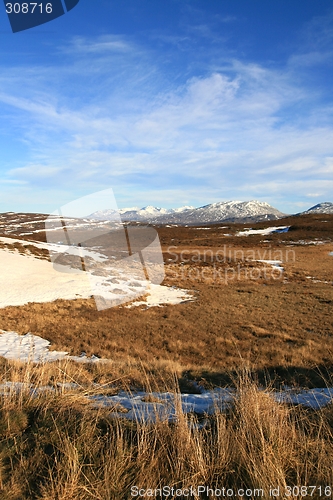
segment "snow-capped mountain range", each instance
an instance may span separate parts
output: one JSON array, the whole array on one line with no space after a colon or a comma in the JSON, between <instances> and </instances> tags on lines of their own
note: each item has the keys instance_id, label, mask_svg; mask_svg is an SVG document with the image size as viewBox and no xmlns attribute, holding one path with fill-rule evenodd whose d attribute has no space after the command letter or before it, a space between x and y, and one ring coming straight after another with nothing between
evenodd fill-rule
<instances>
[{"instance_id":1,"label":"snow-capped mountain range","mask_svg":"<svg viewBox=\"0 0 333 500\"><path fill-rule=\"evenodd\" d=\"M152 206L145 206L147 207L140 208L136 207L120 209L118 211L110 209L110 210L97 211L87 217L102 220L113 220L120 215L123 221L147 221L151 219L155 219L163 216L167 216L171 214L181 213L185 211L195 209L191 206L185 206L173 209L169 209L156 207Z\"/></svg>"},{"instance_id":2,"label":"snow-capped mountain range","mask_svg":"<svg viewBox=\"0 0 333 500\"><path fill-rule=\"evenodd\" d=\"M188 206L172 209L168 209L149 206L140 209L135 207L130 209L110 210L95 212L88 217L99 220L113 220L120 215L123 221L143 221L148 223L175 224L191 224L201 224L225 221L234 222L239 221L244 222L249 221L272 220L279 219L285 215L267 203L256 201L229 201L215 203L196 208Z\"/></svg>"},{"instance_id":3,"label":"snow-capped mountain range","mask_svg":"<svg viewBox=\"0 0 333 500\"><path fill-rule=\"evenodd\" d=\"M119 220L119 215L123 221L140 222L144 222L156 224L170 224L189 225L204 224L226 222L256 222L279 219L287 215L265 202L253 200L251 201L233 201L219 202L196 208L190 206L186 206L170 209L148 206L141 208L135 207L116 210L105 210L92 213L88 218L99 220ZM324 202L314 206L307 210L295 215L301 215L321 213L326 214L333 214L333 203L329 202Z\"/></svg>"},{"instance_id":4,"label":"snow-capped mountain range","mask_svg":"<svg viewBox=\"0 0 333 500\"><path fill-rule=\"evenodd\" d=\"M171 214L169 217L170 222L178 224L202 224L226 221L231 222L241 222L267 220L274 220L282 217L285 215L267 203L253 200L251 201L231 201L214 203L197 208L187 210L179 214ZM165 217L159 219L160 222L165 222Z\"/></svg>"}]
</instances>

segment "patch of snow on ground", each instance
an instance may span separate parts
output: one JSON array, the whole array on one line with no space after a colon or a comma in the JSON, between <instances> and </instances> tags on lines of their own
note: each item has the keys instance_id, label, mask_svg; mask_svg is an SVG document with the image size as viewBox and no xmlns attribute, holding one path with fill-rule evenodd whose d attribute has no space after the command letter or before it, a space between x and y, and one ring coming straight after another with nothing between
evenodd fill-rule
<instances>
[{"instance_id":1,"label":"patch of snow on ground","mask_svg":"<svg viewBox=\"0 0 333 500\"><path fill-rule=\"evenodd\" d=\"M271 265L273 268L278 269L282 271L284 271L284 268L279 264L282 264L282 261L278 260L258 260L257 262L265 263Z\"/></svg>"},{"instance_id":2,"label":"patch of snow on ground","mask_svg":"<svg viewBox=\"0 0 333 500\"><path fill-rule=\"evenodd\" d=\"M183 413L193 412L200 414L213 414L217 409L224 410L232 404L237 395L234 389L224 388L216 388L209 391L202 389L200 394L177 394L168 392L164 393L155 392L149 393L141 391L131 392L121 391L117 394L110 396L96 394L89 398L96 407L109 407L114 416L119 416L119 410L122 417L144 421L160 418L174 420L177 414L177 407L181 406ZM106 362L107 360L93 356L89 358L83 352L81 356L69 356L67 352L49 350L50 342L40 337L31 334L19 335L15 332L8 332L0 330L0 356L10 360L39 363L60 360L72 360L78 362ZM297 404L317 409L332 402L333 394L333 388L293 389L287 387L281 392L270 391L269 393L276 401L282 403ZM55 389L49 386L35 388L31 385L18 382L4 382L0 386L0 394L6 394L13 390L18 392L28 388L34 395L42 391ZM62 389L73 389L77 388L76 384L70 384Z\"/></svg>"},{"instance_id":3,"label":"patch of snow on ground","mask_svg":"<svg viewBox=\"0 0 333 500\"><path fill-rule=\"evenodd\" d=\"M78 356L69 356L67 352L49 350L50 342L38 336L28 333L24 335L20 335L12 331L7 331L0 330L0 356L12 360L18 360L24 362L28 362L28 361L36 363L47 362L65 359L83 362L91 362L102 361L95 356L90 357L90 358L84 355Z\"/></svg>"},{"instance_id":4,"label":"patch of snow on ground","mask_svg":"<svg viewBox=\"0 0 333 500\"><path fill-rule=\"evenodd\" d=\"M24 247L29 246L33 246L40 249L45 249L51 252L59 252L84 258L85 257L89 257L93 258L97 262L102 262L107 260L106 256L100 253L93 250L89 250L83 247L75 246L73 245L69 246L66 244L57 244L22 240L18 239L2 237L0 239L0 243L8 244L19 243Z\"/></svg>"},{"instance_id":5,"label":"patch of snow on ground","mask_svg":"<svg viewBox=\"0 0 333 500\"><path fill-rule=\"evenodd\" d=\"M141 391L133 393L120 392L116 395L112 396L93 396L94 406L99 407L122 408L121 416L131 420L148 421L155 421L156 418L166 420L174 421L177 417L177 407L180 407L184 413L194 412L198 414L213 414L216 409L224 410L231 404L234 398L234 391L229 389L217 389L213 391L205 391L200 394L177 394L168 392L164 393L148 393ZM119 416L119 414L114 412L113 416Z\"/></svg>"},{"instance_id":6,"label":"patch of snow on ground","mask_svg":"<svg viewBox=\"0 0 333 500\"><path fill-rule=\"evenodd\" d=\"M278 226L274 227L270 227L263 229L246 229L237 233L236 232L236 236L260 235L266 235L274 233L283 233L288 231L290 227L291 226Z\"/></svg>"},{"instance_id":7,"label":"patch of snow on ground","mask_svg":"<svg viewBox=\"0 0 333 500\"><path fill-rule=\"evenodd\" d=\"M173 305L177 304L181 302L190 301L194 300L193 296L186 290L173 287L169 287L151 284L149 292L147 296L143 300L133 301L130 305L125 307L130 307L144 305L148 308L148 307L159 306L162 304L169 304Z\"/></svg>"},{"instance_id":8,"label":"patch of snow on ground","mask_svg":"<svg viewBox=\"0 0 333 500\"><path fill-rule=\"evenodd\" d=\"M152 422L158 420L176 421L180 408L184 414L193 413L200 415L211 415L218 411L224 411L232 406L237 395L234 389L222 388L217 388L210 391L204 391L200 394L161 393L157 392L149 393L139 391L131 393L122 391L115 395L109 396L98 394L87 397L95 408L110 408L110 416L119 417L142 422ZM333 393L333 388L298 389L288 389L278 392L269 392L268 394L279 403L284 403L303 406L314 409L318 409L332 403ZM15 392L29 391L33 396L46 391L52 392L56 389L51 386L34 387L29 383L3 381L0 385L0 395L5 395ZM74 390L79 388L76 384L58 384L59 390Z\"/></svg>"},{"instance_id":9,"label":"patch of snow on ground","mask_svg":"<svg viewBox=\"0 0 333 500\"><path fill-rule=\"evenodd\" d=\"M77 269L70 269L65 266L57 265L57 271L50 262L37 258L32 255L22 255L16 252L11 252L5 249L0 249L0 262L2 269L0 280L0 307L17 306L32 302L49 302L59 299L69 300L94 297L99 308L107 308L119 304L130 301L146 295L142 303L148 307L157 306L161 304L177 304L192 298L186 290L170 288L162 285L152 285L148 287L144 276L140 279L133 279L131 267L122 269L104 266L101 271L92 269L90 273ZM91 250L82 249L78 247L67 247L68 253L72 250L74 255L80 255L79 251L92 258L98 263L104 260L104 256ZM4 243L17 241L9 238L1 238ZM51 248L48 244L34 245L40 248ZM50 245L54 247L61 247L61 245ZM35 243L25 242L30 245ZM20 244L23 240L17 240ZM132 305L139 305L137 302Z\"/></svg>"},{"instance_id":10,"label":"patch of snow on ground","mask_svg":"<svg viewBox=\"0 0 333 500\"><path fill-rule=\"evenodd\" d=\"M314 277L310 276L306 276L306 279L311 279L313 283L320 283L329 284L333 284L333 282L324 280L320 280Z\"/></svg>"},{"instance_id":11,"label":"patch of snow on ground","mask_svg":"<svg viewBox=\"0 0 333 500\"><path fill-rule=\"evenodd\" d=\"M330 243L330 240L313 240L315 241L309 240L298 240L296 241L281 241L281 243L287 243L290 245L288 246L297 245L320 245Z\"/></svg>"},{"instance_id":12,"label":"patch of snow on ground","mask_svg":"<svg viewBox=\"0 0 333 500\"><path fill-rule=\"evenodd\" d=\"M292 404L296 404L304 406L311 408L316 409L323 407L332 402L333 394L333 388L316 388L312 389L305 389L301 390L289 389L280 392L274 393L274 397L278 402L282 402Z\"/></svg>"},{"instance_id":13,"label":"patch of snow on ground","mask_svg":"<svg viewBox=\"0 0 333 500\"><path fill-rule=\"evenodd\" d=\"M90 398L95 402L96 406L111 407L119 407L123 409L121 417L143 421L154 420L158 417L170 420L174 420L177 413L177 405L181 405L182 411L185 413L194 412L198 414L213 414L217 409L222 411L231 406L237 394L233 389L221 388L217 388L210 391L204 391L200 394L185 394L163 393L154 392L150 394L143 392L128 393L121 391L117 395L109 396L97 396ZM331 403L333 396L333 388L317 388L315 389L299 389L301 390L288 389L278 392L269 392L270 396L280 403L286 403L305 406L310 408L317 409Z\"/></svg>"},{"instance_id":14,"label":"patch of snow on ground","mask_svg":"<svg viewBox=\"0 0 333 500\"><path fill-rule=\"evenodd\" d=\"M17 253L11 253L5 250L0 250L0 260L2 271L0 277L0 307L17 306L32 302L48 302L60 299L64 299L89 298L92 294L89 280L87 275L82 271L76 269L76 273L62 273L55 270L50 262L25 255L21 255Z\"/></svg>"}]
</instances>

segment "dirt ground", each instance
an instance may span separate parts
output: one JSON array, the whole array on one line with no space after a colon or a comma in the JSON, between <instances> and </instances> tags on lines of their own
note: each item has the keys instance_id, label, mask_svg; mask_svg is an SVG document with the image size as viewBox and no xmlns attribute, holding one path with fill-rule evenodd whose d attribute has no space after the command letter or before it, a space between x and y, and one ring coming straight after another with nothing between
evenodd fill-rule
<instances>
[{"instance_id":1,"label":"dirt ground","mask_svg":"<svg viewBox=\"0 0 333 500\"><path fill-rule=\"evenodd\" d=\"M0 309L0 329L14 330L22 334L29 332L50 340L54 349L67 350L72 354L86 353L113 359L134 359L146 362L161 361L178 364L186 375L207 384L225 384L239 367L247 366L262 380L268 377L276 384L321 385L323 374L329 382L333 366L333 254L333 215L322 215L294 217L259 224L217 224L208 228L180 227L157 227L161 241L165 263L165 285L190 289L195 300L180 304L147 309L141 306L129 309L122 306L97 312L93 299L35 304ZM288 232L265 235L236 236L238 231L251 227L255 229L283 225L291 226ZM281 261L279 268L257 260L270 260ZM43 233L38 233L40 239L44 238Z\"/></svg>"}]
</instances>

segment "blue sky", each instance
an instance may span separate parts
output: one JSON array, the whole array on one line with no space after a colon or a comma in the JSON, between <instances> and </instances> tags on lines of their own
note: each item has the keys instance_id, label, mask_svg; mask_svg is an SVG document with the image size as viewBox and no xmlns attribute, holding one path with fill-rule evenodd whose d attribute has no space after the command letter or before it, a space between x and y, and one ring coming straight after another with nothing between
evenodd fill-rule
<instances>
[{"instance_id":1,"label":"blue sky","mask_svg":"<svg viewBox=\"0 0 333 500\"><path fill-rule=\"evenodd\" d=\"M77 198L107 188L113 188L119 207L151 205L169 207L188 205L198 206L219 201L256 199L268 202L287 213L298 212L322 201L333 201L333 5L331 0L155 0L81 0L73 10L48 24L18 33L12 34L4 8L0 12L0 186L1 192L0 211L34 211L48 213Z\"/></svg>"}]
</instances>

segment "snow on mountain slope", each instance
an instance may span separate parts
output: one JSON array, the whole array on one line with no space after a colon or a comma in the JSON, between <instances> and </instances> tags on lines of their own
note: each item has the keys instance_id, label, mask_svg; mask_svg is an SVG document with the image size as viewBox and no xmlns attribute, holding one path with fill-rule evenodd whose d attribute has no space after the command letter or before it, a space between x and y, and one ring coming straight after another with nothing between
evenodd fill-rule
<instances>
[{"instance_id":1,"label":"snow on mountain slope","mask_svg":"<svg viewBox=\"0 0 333 500\"><path fill-rule=\"evenodd\" d=\"M119 209L119 211L111 210L107 210L99 211L95 212L87 217L94 219L112 220L120 215L123 220L132 221L143 221L158 217L165 215L176 213L180 213L184 211L190 209L195 208L191 206L186 206L173 209L169 209L151 206L147 206L142 208L135 207L129 208Z\"/></svg>"},{"instance_id":2,"label":"snow on mountain slope","mask_svg":"<svg viewBox=\"0 0 333 500\"><path fill-rule=\"evenodd\" d=\"M312 207L306 211L300 213L297 215L314 214L318 213L327 214L333 214L333 203L331 202L322 202Z\"/></svg>"},{"instance_id":3,"label":"snow on mountain slope","mask_svg":"<svg viewBox=\"0 0 333 500\"><path fill-rule=\"evenodd\" d=\"M214 223L225 221L229 221L262 220L269 220L281 218L285 215L265 202L253 201L228 201L215 203L194 209L189 209L184 211L179 214L174 213L167 216L162 216L150 222L163 223L189 224Z\"/></svg>"},{"instance_id":4,"label":"snow on mountain slope","mask_svg":"<svg viewBox=\"0 0 333 500\"><path fill-rule=\"evenodd\" d=\"M141 209L122 209L118 211L111 210L107 210L96 212L88 216L88 218L110 220L114 219L120 214L123 221L145 221L149 223L161 223L165 224L169 223L182 224L213 223L225 220L234 221L243 219L254 220L268 220L281 218L285 215L266 202L252 201L228 201L215 203L196 208L188 206L172 209L168 209L150 206L145 207Z\"/></svg>"}]
</instances>

